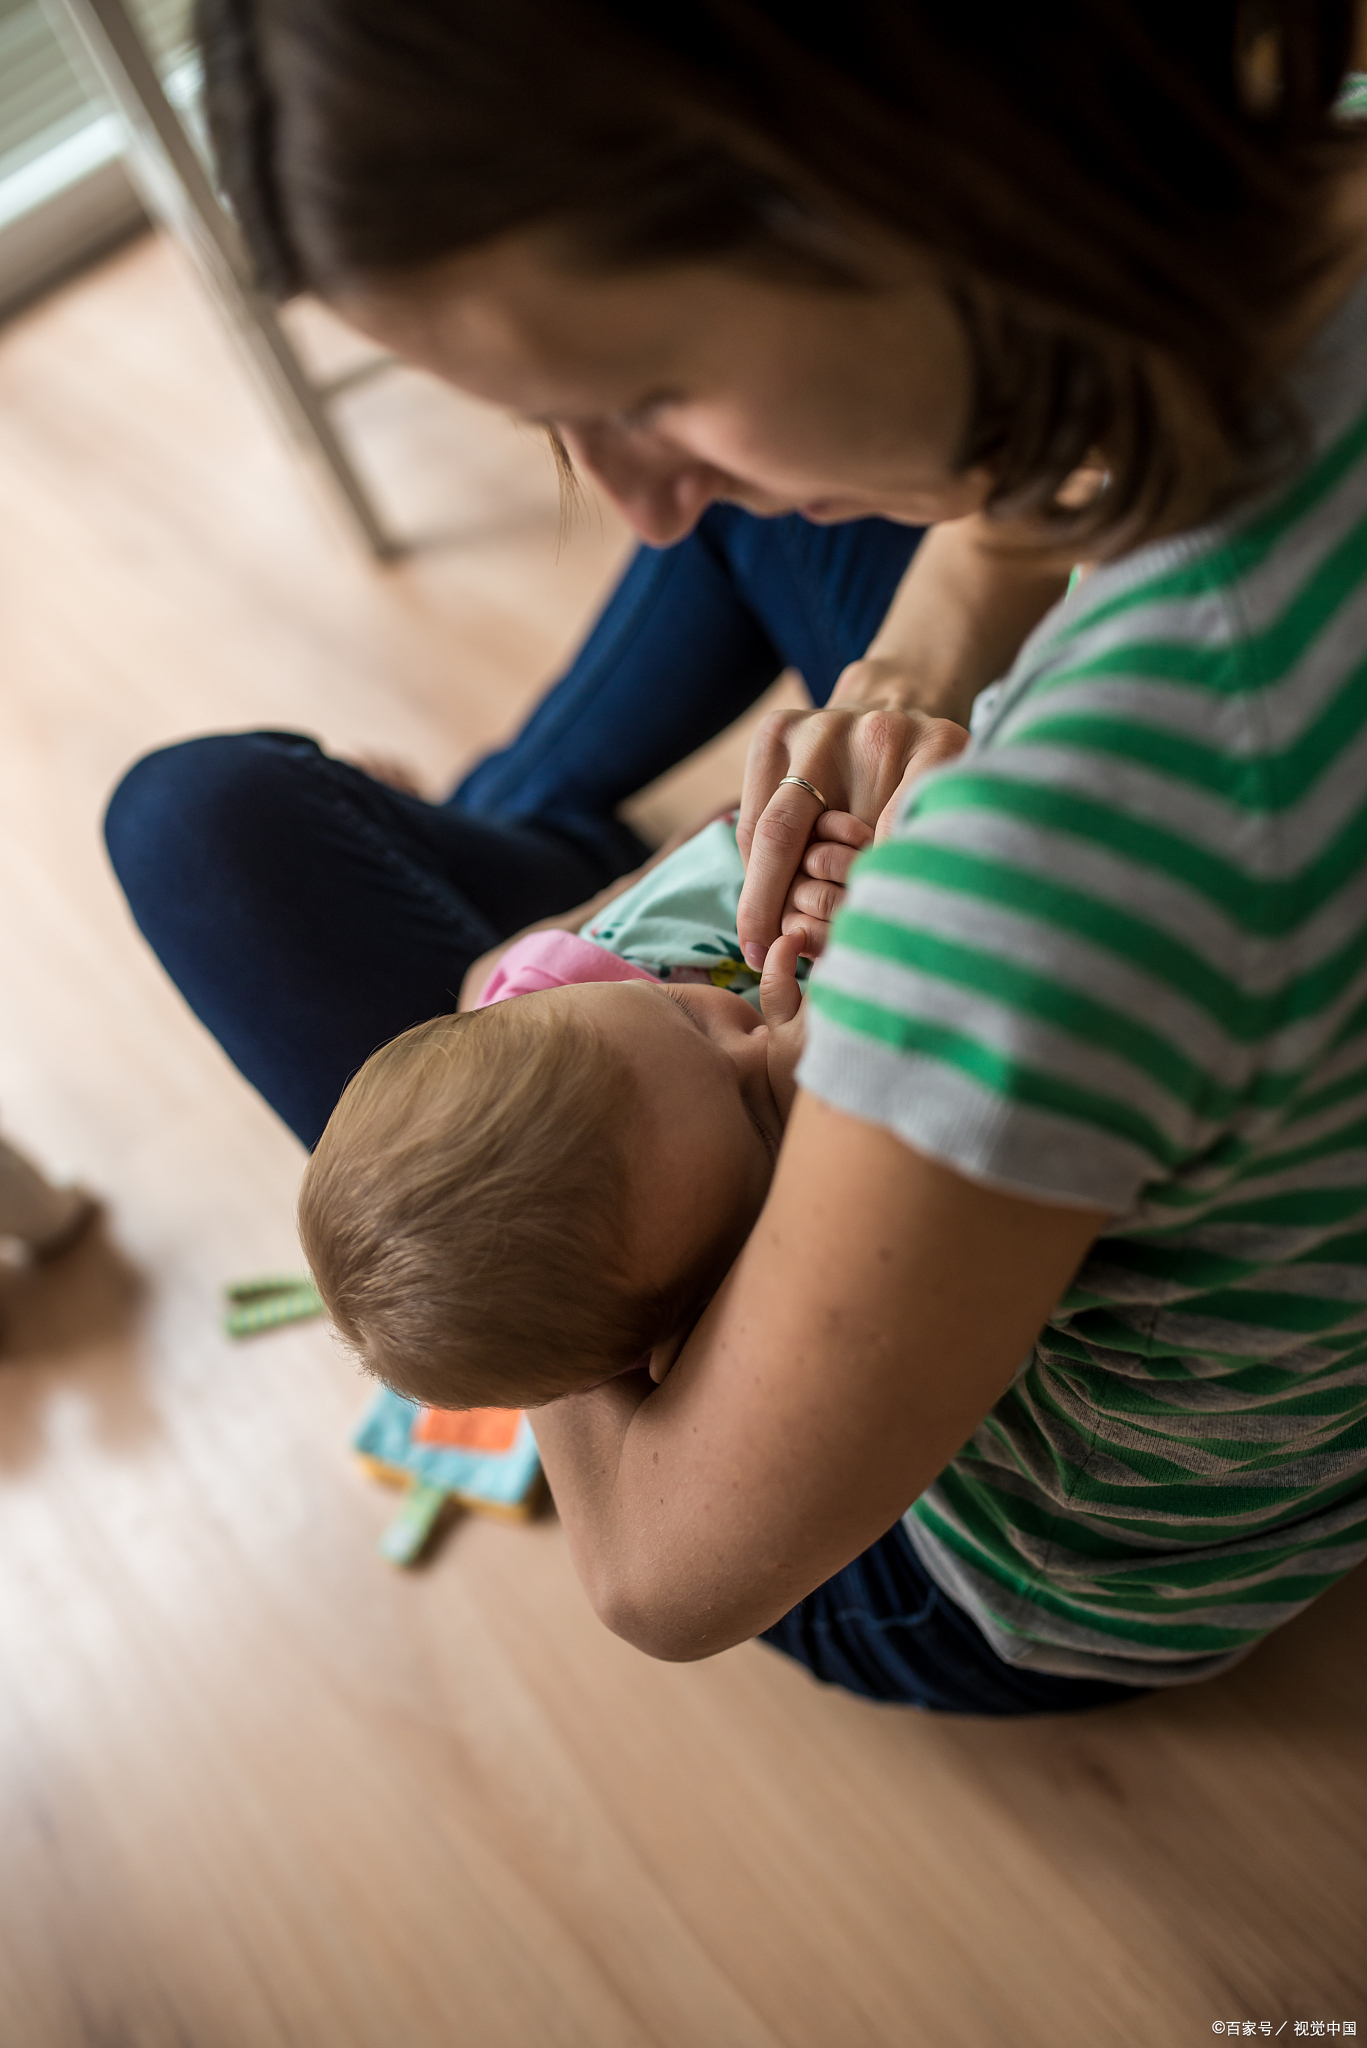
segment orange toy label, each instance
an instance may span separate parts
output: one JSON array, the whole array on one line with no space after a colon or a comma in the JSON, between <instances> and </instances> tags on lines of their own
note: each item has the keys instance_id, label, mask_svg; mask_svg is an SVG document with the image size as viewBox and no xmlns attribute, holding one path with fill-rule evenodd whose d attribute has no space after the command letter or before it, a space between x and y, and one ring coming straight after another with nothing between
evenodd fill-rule
<instances>
[{"instance_id":1,"label":"orange toy label","mask_svg":"<svg viewBox=\"0 0 1367 2048\"><path fill-rule=\"evenodd\" d=\"M522 1412L517 1410L482 1409L450 1411L427 1407L420 1410L412 1429L412 1440L416 1443L485 1452L503 1452L511 1449L515 1441Z\"/></svg>"}]
</instances>

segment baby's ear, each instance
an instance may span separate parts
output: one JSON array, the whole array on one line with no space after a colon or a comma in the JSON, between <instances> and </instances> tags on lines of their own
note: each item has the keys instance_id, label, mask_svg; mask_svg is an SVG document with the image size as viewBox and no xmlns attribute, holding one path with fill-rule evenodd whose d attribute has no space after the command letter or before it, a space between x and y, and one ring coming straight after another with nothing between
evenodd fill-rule
<instances>
[{"instance_id":1,"label":"baby's ear","mask_svg":"<svg viewBox=\"0 0 1367 2048\"><path fill-rule=\"evenodd\" d=\"M656 1344L642 1362L646 1364L651 1378L657 1385L663 1383L677 1359L688 1334L687 1329L676 1332Z\"/></svg>"}]
</instances>

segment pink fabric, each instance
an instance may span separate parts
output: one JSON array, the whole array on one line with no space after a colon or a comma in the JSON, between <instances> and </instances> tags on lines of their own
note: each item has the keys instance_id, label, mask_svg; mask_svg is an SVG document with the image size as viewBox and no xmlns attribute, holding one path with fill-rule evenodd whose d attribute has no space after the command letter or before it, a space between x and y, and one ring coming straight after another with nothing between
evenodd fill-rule
<instances>
[{"instance_id":1,"label":"pink fabric","mask_svg":"<svg viewBox=\"0 0 1367 2048\"><path fill-rule=\"evenodd\" d=\"M557 930L531 933L511 946L498 963L475 1007L481 1007L527 993L580 983L638 980L655 981L659 978L601 946L571 933Z\"/></svg>"}]
</instances>

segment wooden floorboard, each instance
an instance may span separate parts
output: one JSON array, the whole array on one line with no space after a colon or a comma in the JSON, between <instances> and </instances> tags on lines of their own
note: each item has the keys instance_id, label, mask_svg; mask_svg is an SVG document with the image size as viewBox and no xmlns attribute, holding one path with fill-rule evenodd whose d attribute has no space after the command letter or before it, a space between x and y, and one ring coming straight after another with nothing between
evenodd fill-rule
<instances>
[{"instance_id":1,"label":"wooden floorboard","mask_svg":"<svg viewBox=\"0 0 1367 2048\"><path fill-rule=\"evenodd\" d=\"M425 545L396 569L371 566L279 444L172 253L147 240L0 333L0 1108L7 1132L105 1197L107 1221L59 1265L4 1280L0 1389L0 2045L11 2048L726 2048L1158 2048L1210 2038L1215 2021L1367 2020L1367 1578L1361 1571L1221 1681L1072 1721L942 1723L828 1694L759 1645L696 1667L654 1666L600 1630L582 1601L553 1519L526 1529L463 1521L425 1570L399 1575L373 1549L391 1503L352 1467L344 1444L365 1390L317 1326L234 1347L218 1333L216 1291L232 1275L299 1263L290 1220L300 1154L188 1016L138 941L102 861L97 817L118 770L141 749L196 730L270 723L406 757L433 791L512 725L574 640L626 552L619 522L593 510L560 542L553 471L534 439L406 373L358 389L347 415L391 516ZM659 830L735 786L743 734L648 795L636 815ZM354 346L315 318L305 339L332 362Z\"/></svg>"}]
</instances>

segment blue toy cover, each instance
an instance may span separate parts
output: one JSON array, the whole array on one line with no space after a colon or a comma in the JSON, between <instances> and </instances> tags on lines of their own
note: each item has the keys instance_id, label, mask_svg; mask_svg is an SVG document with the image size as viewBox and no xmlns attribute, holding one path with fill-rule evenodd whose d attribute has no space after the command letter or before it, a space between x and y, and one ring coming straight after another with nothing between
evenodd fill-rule
<instances>
[{"instance_id":1,"label":"blue toy cover","mask_svg":"<svg viewBox=\"0 0 1367 2048\"><path fill-rule=\"evenodd\" d=\"M540 1462L535 1440L525 1413L518 1416L512 1442L504 1449L477 1448L422 1440L414 1436L422 1418L434 1413L384 1387L378 1392L353 1435L353 1447L363 1456L410 1473L416 1481L472 1501L517 1512L522 1506L540 1478Z\"/></svg>"}]
</instances>

